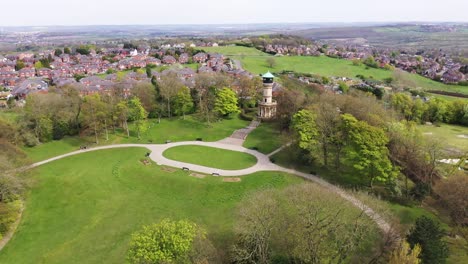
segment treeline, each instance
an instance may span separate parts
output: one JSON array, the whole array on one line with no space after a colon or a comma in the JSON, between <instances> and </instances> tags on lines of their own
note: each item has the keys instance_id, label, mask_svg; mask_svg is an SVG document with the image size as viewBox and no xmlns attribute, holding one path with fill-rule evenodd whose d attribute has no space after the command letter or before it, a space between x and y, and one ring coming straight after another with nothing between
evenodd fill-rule
<instances>
[{"instance_id":1,"label":"treeline","mask_svg":"<svg viewBox=\"0 0 468 264\"><path fill-rule=\"evenodd\" d=\"M20 177L22 173L14 170L17 168L26 165L28 161L26 155L15 145L21 136L12 124L0 118L0 239L10 230L11 226L16 220L22 208L21 197L25 191L26 183L24 177Z\"/></svg>"},{"instance_id":2,"label":"treeline","mask_svg":"<svg viewBox=\"0 0 468 264\"><path fill-rule=\"evenodd\" d=\"M419 98L413 99L410 95L403 93L396 93L389 96L389 104L404 117L408 121L412 121L420 123L429 122L438 123L442 122L450 124L455 124L468 126L468 102L465 100L448 101L440 98L432 98L427 101Z\"/></svg>"},{"instance_id":3,"label":"treeline","mask_svg":"<svg viewBox=\"0 0 468 264\"><path fill-rule=\"evenodd\" d=\"M20 112L16 128L21 136L20 140L27 146L33 146L39 143L62 139L65 136L84 135L94 135L96 143L99 143L99 139L102 135L108 140L110 132L114 133L119 129L124 130L127 136L131 135L128 123L132 122L135 134L139 139L141 134L147 129L145 119L150 118L157 118L178 116L185 118L186 114L196 113L205 121L209 123L239 111L239 107L250 107L255 104L262 83L256 79L242 78L236 82L230 77L224 74L197 74L195 88L191 89L187 88L174 72L163 76L159 80L153 79L151 83L138 83L130 87L123 83L118 83L110 89L104 92L82 96L78 87L72 85L60 88L51 88L48 94L33 93L27 96L25 107ZM239 96L230 87L234 85L238 88Z\"/></svg>"},{"instance_id":4,"label":"treeline","mask_svg":"<svg viewBox=\"0 0 468 264\"><path fill-rule=\"evenodd\" d=\"M432 185L441 177L441 173L438 169L437 160L441 158L442 152L440 144L422 137L421 133L416 129L415 123L399 119L397 113L391 109L387 109L383 103L372 95L367 94L357 91L351 91L347 94L339 95L326 93L313 97L306 103L297 106L297 111L292 117L291 127L297 136L297 145L302 151L299 155L298 159L306 163L325 168L329 174L345 177L353 175L360 175L356 182L349 179L334 179L337 183L350 182L357 185L373 187L375 183L387 190L386 194L396 199L412 199L421 200L428 194ZM399 184L397 180L401 175L405 180L403 185ZM416 183L412 188L409 181Z\"/></svg>"}]
</instances>

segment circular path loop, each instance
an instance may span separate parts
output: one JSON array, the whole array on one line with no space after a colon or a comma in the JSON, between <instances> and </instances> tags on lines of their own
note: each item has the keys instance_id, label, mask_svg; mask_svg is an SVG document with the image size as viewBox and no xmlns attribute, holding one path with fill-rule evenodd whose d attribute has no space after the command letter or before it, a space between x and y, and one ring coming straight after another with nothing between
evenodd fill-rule
<instances>
[{"instance_id":1,"label":"circular path loop","mask_svg":"<svg viewBox=\"0 0 468 264\"><path fill-rule=\"evenodd\" d=\"M391 232L391 226L379 214L356 198L337 186L333 185L326 181L314 175L301 172L279 166L271 162L269 158L270 155L266 155L254 150L248 149L238 145L227 144L222 142L211 142L187 141L165 144L125 144L105 146L76 151L39 162L33 164L27 167L27 169L37 167L47 163L67 157L83 153L100 150L120 148L137 147L147 148L151 152L149 157L159 165L162 165L179 168L187 168L194 171L209 174L215 174L221 176L241 176L250 174L261 171L279 171L295 175L319 184L334 192L360 209L378 225L378 226L385 234ZM211 147L241 152L251 154L257 158L257 163L252 167L240 170L225 170L212 168L168 159L163 156L163 152L170 148L185 145L195 145Z\"/></svg>"}]
</instances>

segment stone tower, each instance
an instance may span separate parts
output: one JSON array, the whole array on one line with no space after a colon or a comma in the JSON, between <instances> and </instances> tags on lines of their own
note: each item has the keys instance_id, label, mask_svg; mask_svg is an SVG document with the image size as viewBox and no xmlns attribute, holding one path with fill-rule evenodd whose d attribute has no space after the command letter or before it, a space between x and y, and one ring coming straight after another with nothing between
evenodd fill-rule
<instances>
[{"instance_id":1,"label":"stone tower","mask_svg":"<svg viewBox=\"0 0 468 264\"><path fill-rule=\"evenodd\" d=\"M274 76L269 72L265 73L267 74L262 75L263 83L263 98L261 102L259 102L259 109L258 116L262 119L270 119L275 117L276 115L277 102L272 99L272 92Z\"/></svg>"}]
</instances>

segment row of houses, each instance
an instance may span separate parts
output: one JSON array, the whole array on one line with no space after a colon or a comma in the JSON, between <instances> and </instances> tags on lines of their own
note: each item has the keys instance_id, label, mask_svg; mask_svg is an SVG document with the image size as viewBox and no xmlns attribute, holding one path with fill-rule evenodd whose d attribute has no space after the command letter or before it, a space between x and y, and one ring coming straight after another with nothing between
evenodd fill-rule
<instances>
[{"instance_id":1,"label":"row of houses","mask_svg":"<svg viewBox=\"0 0 468 264\"><path fill-rule=\"evenodd\" d=\"M253 77L250 73L241 69L236 69L223 55L199 53L193 56L201 66L198 69L171 67L160 72L152 69L150 77L145 73L135 71L120 75L115 73L106 75L105 77L101 77L92 75L82 78L78 81L70 74L51 75L52 69L38 69L34 75L32 70L28 79L24 79L13 86L11 94L19 100L24 100L28 94L36 92L44 93L48 91L48 86L47 81L51 80L54 85L59 88L68 85L73 85L79 88L82 97L96 92L103 93L111 91L117 85L123 89L124 95L129 95L132 87L139 83L150 83L153 76L156 80L161 80L162 75L175 74L188 88L194 88L196 83L196 75L203 73L212 73L221 72L237 78L244 76ZM159 66L159 60L145 55L138 55L118 62L117 64L121 66L123 62L128 62L125 67L116 67L119 69L126 69L136 67L144 67L143 64L134 63L134 61L154 62Z\"/></svg>"}]
</instances>

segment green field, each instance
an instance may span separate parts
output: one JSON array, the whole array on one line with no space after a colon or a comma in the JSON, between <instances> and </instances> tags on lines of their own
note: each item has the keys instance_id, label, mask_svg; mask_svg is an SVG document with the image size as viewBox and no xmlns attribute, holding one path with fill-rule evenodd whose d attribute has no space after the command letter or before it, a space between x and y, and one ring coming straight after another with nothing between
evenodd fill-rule
<instances>
[{"instance_id":1,"label":"green field","mask_svg":"<svg viewBox=\"0 0 468 264\"><path fill-rule=\"evenodd\" d=\"M282 143L281 138L281 134L275 124L271 123L261 123L259 127L254 130L248 135L246 140L243 145L244 147L253 149L254 148L260 152L266 154L268 154L281 147Z\"/></svg>"},{"instance_id":2,"label":"green field","mask_svg":"<svg viewBox=\"0 0 468 264\"><path fill-rule=\"evenodd\" d=\"M373 78L381 81L386 78L393 77L393 72L381 69L367 68L363 65L359 66L355 66L348 60L331 58L326 56L315 57L309 56L289 56L275 57L276 65L272 68L266 63L266 59L272 56L253 48L229 46L225 47L213 47L204 49L211 52L217 52L241 61L244 68L254 74L260 74L269 71L276 72L280 72L284 70L289 71L293 71L303 73L310 73L325 76L331 76L355 78L359 74L368 77L372 76ZM434 81L416 74L411 74L403 71L404 83L407 86L416 88L420 87L427 90L436 90L456 92L468 94L468 87L464 86L448 85Z\"/></svg>"},{"instance_id":3,"label":"green field","mask_svg":"<svg viewBox=\"0 0 468 264\"><path fill-rule=\"evenodd\" d=\"M461 100L467 102L468 102L468 98L457 97L445 95L435 94L431 94L430 96L432 97L439 98L449 101L454 101Z\"/></svg>"},{"instance_id":4,"label":"green field","mask_svg":"<svg viewBox=\"0 0 468 264\"><path fill-rule=\"evenodd\" d=\"M193 141L200 137L205 141L215 141L220 140L229 136L236 130L247 126L248 122L236 117L229 119L224 119L218 122L212 123L209 125L191 116L187 116L185 120L181 118L167 119L162 119L160 124L155 120L150 120L146 123L149 128L142 136L141 140L138 140L133 132L133 126L130 124L131 136L129 139L123 131L119 131L114 135L111 131L109 141L105 140L102 134L100 138L100 145L118 144L125 143L165 143L167 139L173 142L180 141ZM58 141L53 141L30 148L23 148L32 161L39 161L62 154L77 150L82 145L95 146L93 136L85 137L68 137Z\"/></svg>"},{"instance_id":5,"label":"green field","mask_svg":"<svg viewBox=\"0 0 468 264\"><path fill-rule=\"evenodd\" d=\"M233 225L235 212L239 202L246 195L252 192L269 188L282 188L289 185L304 182L299 178L276 172L264 172L242 177L242 181L234 183L224 182L222 178L208 176L203 179L189 177L189 173L178 170L167 172L160 167L153 164L145 166L140 161L148 150L141 148L129 148L92 152L66 158L40 167L34 173L34 184L26 199L26 206L21 223L14 237L0 253L0 263L20 264L25 263L123 263L131 233L139 229L143 225L153 223L165 218L191 220L206 228L211 239L217 247L226 250L233 237Z\"/></svg>"},{"instance_id":6,"label":"green field","mask_svg":"<svg viewBox=\"0 0 468 264\"><path fill-rule=\"evenodd\" d=\"M270 55L254 48L245 47L241 46L221 46L217 47L200 47L205 51L211 53L219 53L223 54L227 56L270 56Z\"/></svg>"},{"instance_id":7,"label":"green field","mask_svg":"<svg viewBox=\"0 0 468 264\"><path fill-rule=\"evenodd\" d=\"M255 156L241 152L196 145L186 145L184 146L178 146L164 150L163 156L169 159L184 162L220 169L231 170L238 170L248 168L256 164L257 160Z\"/></svg>"},{"instance_id":8,"label":"green field","mask_svg":"<svg viewBox=\"0 0 468 264\"><path fill-rule=\"evenodd\" d=\"M440 126L430 125L420 125L419 128L424 134L425 137L432 137L437 139L441 141L442 146L448 148L457 149L464 152L468 152L468 127L458 126L456 125L440 124ZM467 136L467 138L462 138L463 135Z\"/></svg>"}]
</instances>

